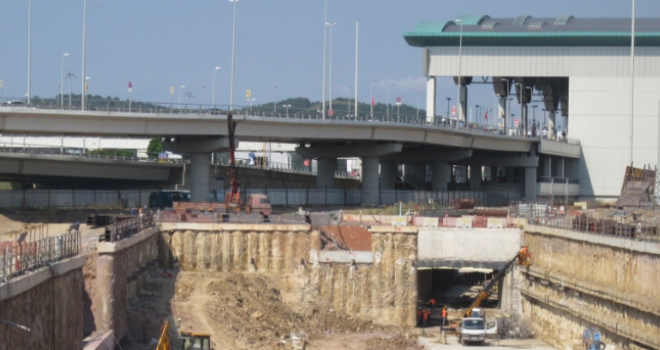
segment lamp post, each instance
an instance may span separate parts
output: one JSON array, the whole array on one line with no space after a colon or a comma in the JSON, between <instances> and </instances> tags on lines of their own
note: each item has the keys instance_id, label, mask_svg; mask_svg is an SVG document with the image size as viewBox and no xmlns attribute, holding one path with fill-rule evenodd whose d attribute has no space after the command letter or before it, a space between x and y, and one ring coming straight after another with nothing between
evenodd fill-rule
<instances>
[{"instance_id":1,"label":"lamp post","mask_svg":"<svg viewBox=\"0 0 660 350\"><path fill-rule=\"evenodd\" d=\"M30 105L31 103L31 7L32 1L30 0L28 2L28 69L27 100L27 104Z\"/></svg>"},{"instance_id":2,"label":"lamp post","mask_svg":"<svg viewBox=\"0 0 660 350\"><path fill-rule=\"evenodd\" d=\"M216 72L222 68L220 67L215 67L215 68L213 72L213 76L212 97L212 101L213 109L215 109L215 100L216 92L215 94L216 78Z\"/></svg>"},{"instance_id":3,"label":"lamp post","mask_svg":"<svg viewBox=\"0 0 660 350\"><path fill-rule=\"evenodd\" d=\"M388 121L389 119L389 105L390 107L389 98L389 89L390 87L395 85L395 83L389 83L386 90L387 90L387 102L386 100L387 107L386 105L387 109L386 115Z\"/></svg>"},{"instance_id":4,"label":"lamp post","mask_svg":"<svg viewBox=\"0 0 660 350\"><path fill-rule=\"evenodd\" d=\"M328 23L327 19L328 9L328 0L325 0L324 23L324 39L323 62L323 74L322 85L323 83L322 91L323 95L322 100L322 119L325 119L326 113L326 77L327 73L326 69L327 51L327 27L328 29L327 23Z\"/></svg>"},{"instance_id":5,"label":"lamp post","mask_svg":"<svg viewBox=\"0 0 660 350\"><path fill-rule=\"evenodd\" d=\"M178 95L178 107L180 110L181 98L181 93L182 89L185 89L185 85L181 85L179 88Z\"/></svg>"},{"instance_id":6,"label":"lamp post","mask_svg":"<svg viewBox=\"0 0 660 350\"><path fill-rule=\"evenodd\" d=\"M633 0L632 3L631 28L631 56L630 63L631 85L631 93L630 100L631 98L630 119L630 156L629 163L632 164L633 162L633 148L634 108L634 95L635 73L635 12L635 0Z\"/></svg>"},{"instance_id":7,"label":"lamp post","mask_svg":"<svg viewBox=\"0 0 660 350\"><path fill-rule=\"evenodd\" d=\"M86 18L87 0L84 0L83 13L83 33L82 56L82 81L81 104L81 110L84 111L85 109L85 98L86 94L85 89L86 84L85 80L86 74Z\"/></svg>"},{"instance_id":8,"label":"lamp post","mask_svg":"<svg viewBox=\"0 0 660 350\"><path fill-rule=\"evenodd\" d=\"M333 85L332 81L333 77L332 71L333 65L332 61L333 59L333 39L332 41L333 28L336 24L336 22L332 22L334 23L326 23L326 25L330 28L329 41L330 41L329 46L330 46L329 51L329 74L328 72L329 78L329 88L328 92L329 96L329 110L333 110L332 103L333 103L332 94Z\"/></svg>"},{"instance_id":9,"label":"lamp post","mask_svg":"<svg viewBox=\"0 0 660 350\"><path fill-rule=\"evenodd\" d=\"M504 114L504 128L506 131L507 125L507 115L510 110L510 96L509 98L510 90L510 79L506 78L503 78L501 79L507 82L507 89L505 97L506 97L507 101L506 110Z\"/></svg>"},{"instance_id":10,"label":"lamp post","mask_svg":"<svg viewBox=\"0 0 660 350\"><path fill-rule=\"evenodd\" d=\"M277 88L279 87L275 86L274 88L274 92L273 107L273 115L277 114L276 113L276 96Z\"/></svg>"},{"instance_id":11,"label":"lamp post","mask_svg":"<svg viewBox=\"0 0 660 350\"><path fill-rule=\"evenodd\" d=\"M417 96L417 105L416 118L419 119L419 98L420 96L423 92L423 90L419 90Z\"/></svg>"},{"instance_id":12,"label":"lamp post","mask_svg":"<svg viewBox=\"0 0 660 350\"><path fill-rule=\"evenodd\" d=\"M61 76L60 93L61 107L63 110L64 102L63 92L64 76L64 58L68 57L69 55L68 53L64 53L61 60Z\"/></svg>"},{"instance_id":13,"label":"lamp post","mask_svg":"<svg viewBox=\"0 0 660 350\"><path fill-rule=\"evenodd\" d=\"M373 113L374 106L373 87L373 83L378 81L380 79L378 78L374 78L376 79L372 79L370 89L371 87L371 91L370 112L370 117L373 121L374 116Z\"/></svg>"},{"instance_id":14,"label":"lamp post","mask_svg":"<svg viewBox=\"0 0 660 350\"><path fill-rule=\"evenodd\" d=\"M229 111L233 111L234 93L234 82L235 60L235 49L236 27L236 4L242 0L229 0L233 5L233 24L232 47L232 60L231 73L230 102L230 106Z\"/></svg>"},{"instance_id":15,"label":"lamp post","mask_svg":"<svg viewBox=\"0 0 660 350\"><path fill-rule=\"evenodd\" d=\"M351 113L351 98L352 86L349 86L349 90L348 105L348 112L347 117L350 117ZM356 102L356 108L357 106L357 100Z\"/></svg>"},{"instance_id":16,"label":"lamp post","mask_svg":"<svg viewBox=\"0 0 660 350\"><path fill-rule=\"evenodd\" d=\"M449 119L450 109L450 104L451 98L449 97L445 98L447 99L447 111L446 118Z\"/></svg>"},{"instance_id":17,"label":"lamp post","mask_svg":"<svg viewBox=\"0 0 660 350\"><path fill-rule=\"evenodd\" d=\"M480 113L480 105L475 105L475 112L476 114L474 118L474 122L477 123L479 119Z\"/></svg>"},{"instance_id":18,"label":"lamp post","mask_svg":"<svg viewBox=\"0 0 660 350\"><path fill-rule=\"evenodd\" d=\"M72 79L75 78L75 74L71 72L68 72L65 78L69 80L69 87L68 106L70 110L72 107L72 98L71 100L72 90L71 86L72 82Z\"/></svg>"},{"instance_id":19,"label":"lamp post","mask_svg":"<svg viewBox=\"0 0 660 350\"><path fill-rule=\"evenodd\" d=\"M457 92L457 105L460 105L458 109L459 116L459 120L461 116L461 111L465 112L460 98L461 82L461 69L462 47L462 30L463 24L461 20L457 19L455 22L459 24L460 28L459 33L459 46L458 69L458 79L457 83L458 87Z\"/></svg>"}]
</instances>

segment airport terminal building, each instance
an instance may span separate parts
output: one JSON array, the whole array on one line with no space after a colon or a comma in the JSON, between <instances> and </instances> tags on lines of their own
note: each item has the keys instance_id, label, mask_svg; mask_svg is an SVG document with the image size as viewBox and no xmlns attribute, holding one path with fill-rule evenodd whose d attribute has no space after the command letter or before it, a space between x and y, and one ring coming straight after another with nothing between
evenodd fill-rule
<instances>
[{"instance_id":1,"label":"airport terminal building","mask_svg":"<svg viewBox=\"0 0 660 350\"><path fill-rule=\"evenodd\" d=\"M542 108L549 113L548 137L555 138L558 131L554 125L555 115L567 116L567 136L569 142L580 142L581 154L575 175L579 180L580 198L619 196L626 166L632 163L637 167L660 164L660 18L639 18L635 19L634 50L631 50L632 27L631 18L577 18L570 16L555 18L534 18L530 16L519 16L515 18L491 18L487 16L462 16L453 21L420 23L415 30L403 35L409 45L423 49L423 73L427 78L427 118L436 117L436 77L452 77L459 86L458 118L465 120L468 103L469 89L472 80L488 76L499 99L499 119L502 126L513 129L530 129L531 117L527 117L527 106L533 100L541 100ZM520 122L514 125L509 109L520 108ZM551 170L553 176L564 175L562 169Z\"/></svg>"}]
</instances>

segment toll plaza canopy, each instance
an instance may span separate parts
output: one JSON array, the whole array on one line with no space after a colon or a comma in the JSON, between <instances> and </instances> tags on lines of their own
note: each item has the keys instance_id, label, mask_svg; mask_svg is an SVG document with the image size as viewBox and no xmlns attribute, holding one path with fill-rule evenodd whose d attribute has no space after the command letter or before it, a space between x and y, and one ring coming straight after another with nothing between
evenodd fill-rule
<instances>
[{"instance_id":1,"label":"toll plaza canopy","mask_svg":"<svg viewBox=\"0 0 660 350\"><path fill-rule=\"evenodd\" d=\"M485 16L462 16L453 21L439 22L421 22L413 32L404 33L404 38L409 45L417 47L448 46L459 46L460 36L464 46L519 46L594 47L603 46L607 47L630 46L631 42L631 18L576 18L572 16L563 16L556 18L534 18L530 16L519 16L515 18L493 18ZM656 18L636 18L635 29L635 46L644 47L655 47L660 46L660 21Z\"/></svg>"}]
</instances>

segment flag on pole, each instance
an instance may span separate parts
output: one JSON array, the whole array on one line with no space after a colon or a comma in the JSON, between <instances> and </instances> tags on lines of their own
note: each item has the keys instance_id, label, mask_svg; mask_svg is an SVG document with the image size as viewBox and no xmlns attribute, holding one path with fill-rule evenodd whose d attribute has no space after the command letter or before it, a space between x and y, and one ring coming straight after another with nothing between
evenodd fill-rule
<instances>
[{"instance_id":1,"label":"flag on pole","mask_svg":"<svg viewBox=\"0 0 660 350\"><path fill-rule=\"evenodd\" d=\"M128 87L129 92L132 92L132 82L130 81L129 80Z\"/></svg>"},{"instance_id":2,"label":"flag on pole","mask_svg":"<svg viewBox=\"0 0 660 350\"><path fill-rule=\"evenodd\" d=\"M490 110L486 110L485 116L485 120L488 120L488 111Z\"/></svg>"},{"instance_id":3,"label":"flag on pole","mask_svg":"<svg viewBox=\"0 0 660 350\"><path fill-rule=\"evenodd\" d=\"M372 96L371 103L372 104L370 105L375 106L375 100Z\"/></svg>"}]
</instances>

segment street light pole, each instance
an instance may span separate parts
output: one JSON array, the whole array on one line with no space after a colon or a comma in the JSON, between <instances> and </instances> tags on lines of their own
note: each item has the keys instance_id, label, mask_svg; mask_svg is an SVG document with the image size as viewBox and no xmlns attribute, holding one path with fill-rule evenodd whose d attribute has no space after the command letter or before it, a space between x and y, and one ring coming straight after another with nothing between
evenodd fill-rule
<instances>
[{"instance_id":1,"label":"street light pole","mask_svg":"<svg viewBox=\"0 0 660 350\"><path fill-rule=\"evenodd\" d=\"M417 107L416 116L418 120L419 118L419 98L420 96L423 92L423 90L419 90L417 96Z\"/></svg>"},{"instance_id":2,"label":"street light pole","mask_svg":"<svg viewBox=\"0 0 660 350\"><path fill-rule=\"evenodd\" d=\"M333 78L332 70L333 66L332 59L333 61L333 38L332 40L333 34L333 28L336 24L336 22L332 22L334 23L326 23L326 25L330 27L329 41L330 41L329 47L330 52L329 53L329 92L328 90L329 96L329 110L333 110L332 103L333 103L332 94L333 86L332 82Z\"/></svg>"},{"instance_id":3,"label":"street light pole","mask_svg":"<svg viewBox=\"0 0 660 350\"><path fill-rule=\"evenodd\" d=\"M350 117L351 111L351 93L349 92L348 103L348 112L347 117ZM352 91L352 86L349 86L349 91L351 91ZM356 103L357 105L357 100Z\"/></svg>"},{"instance_id":4,"label":"street light pole","mask_svg":"<svg viewBox=\"0 0 660 350\"><path fill-rule=\"evenodd\" d=\"M373 121L374 116L373 115L374 104L373 89L373 83L378 81L380 79L378 78L371 80L371 84L370 88L371 92L370 111L370 117Z\"/></svg>"},{"instance_id":5,"label":"street light pole","mask_svg":"<svg viewBox=\"0 0 660 350\"><path fill-rule=\"evenodd\" d=\"M450 109L450 104L451 98L449 97L445 98L447 99L447 111L446 118L449 119Z\"/></svg>"},{"instance_id":6,"label":"street light pole","mask_svg":"<svg viewBox=\"0 0 660 350\"><path fill-rule=\"evenodd\" d=\"M216 92L215 94L216 78L216 72L222 68L220 67L215 67L214 71L213 72L213 76L212 97L212 101L213 109L215 109L215 100Z\"/></svg>"},{"instance_id":7,"label":"street light pole","mask_svg":"<svg viewBox=\"0 0 660 350\"><path fill-rule=\"evenodd\" d=\"M70 54L67 53L63 54L61 62L61 79L60 92L61 108L63 108L64 104L63 90L64 78L64 58L70 56L68 55Z\"/></svg>"},{"instance_id":8,"label":"street light pole","mask_svg":"<svg viewBox=\"0 0 660 350\"><path fill-rule=\"evenodd\" d=\"M326 113L326 78L327 72L326 68L327 52L327 26L328 0L325 0L324 23L324 39L323 62L323 84L322 91L323 95L322 100L322 119L325 119Z\"/></svg>"},{"instance_id":9,"label":"street light pole","mask_svg":"<svg viewBox=\"0 0 660 350\"><path fill-rule=\"evenodd\" d=\"M32 1L30 0L28 2L28 75L27 100L27 104L30 105L31 103L31 7Z\"/></svg>"},{"instance_id":10,"label":"street light pole","mask_svg":"<svg viewBox=\"0 0 660 350\"><path fill-rule=\"evenodd\" d=\"M86 62L86 18L87 0L84 0L83 13L83 36L82 59L82 74L81 78L82 82L81 103L81 110L84 111L85 109L85 98L86 92L85 94Z\"/></svg>"},{"instance_id":11,"label":"street light pole","mask_svg":"<svg viewBox=\"0 0 660 350\"><path fill-rule=\"evenodd\" d=\"M274 92L273 107L273 115L277 114L276 113L276 96L277 88L279 87L275 86L274 88Z\"/></svg>"},{"instance_id":12,"label":"street light pole","mask_svg":"<svg viewBox=\"0 0 660 350\"><path fill-rule=\"evenodd\" d=\"M180 110L181 98L181 90L185 88L185 85L181 85L179 89L178 96L178 107Z\"/></svg>"},{"instance_id":13,"label":"street light pole","mask_svg":"<svg viewBox=\"0 0 660 350\"><path fill-rule=\"evenodd\" d=\"M229 111L231 112L233 110L234 94L234 82L235 60L235 49L236 27L236 4L242 0L228 0L233 3L233 24L232 47L232 64L231 71L230 104Z\"/></svg>"},{"instance_id":14,"label":"street light pole","mask_svg":"<svg viewBox=\"0 0 660 350\"><path fill-rule=\"evenodd\" d=\"M390 107L389 98L389 89L390 87L396 85L393 83L389 83L386 90L387 90L387 102L386 100L387 107L386 111L387 109L386 115L388 121L389 119L389 105Z\"/></svg>"}]
</instances>

